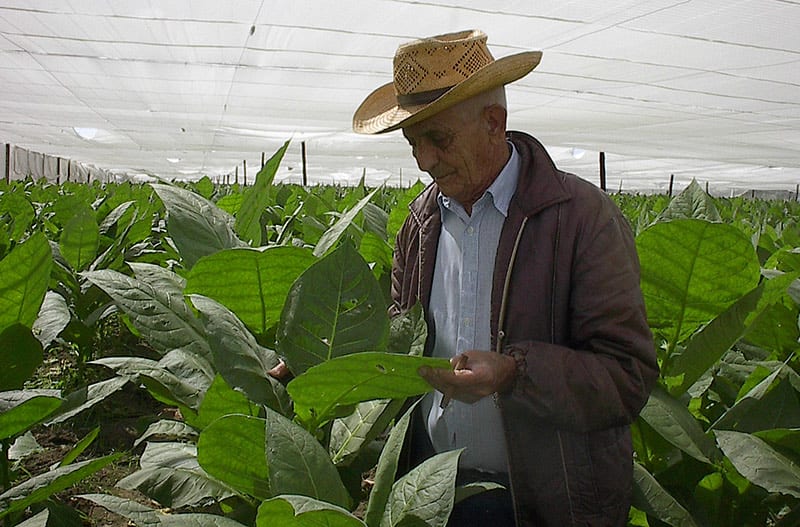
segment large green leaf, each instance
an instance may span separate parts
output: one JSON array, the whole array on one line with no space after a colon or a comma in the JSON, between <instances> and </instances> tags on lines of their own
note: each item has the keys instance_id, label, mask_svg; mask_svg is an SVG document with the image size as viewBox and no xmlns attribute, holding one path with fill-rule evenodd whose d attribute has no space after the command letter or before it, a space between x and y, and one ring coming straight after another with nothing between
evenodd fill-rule
<instances>
[{"instance_id":1,"label":"large green leaf","mask_svg":"<svg viewBox=\"0 0 800 527\"><path fill-rule=\"evenodd\" d=\"M414 185L405 190L397 198L397 202L390 212L387 224L387 234L389 242L393 245L396 235L409 213L409 204L424 190L425 186L419 179Z\"/></svg>"},{"instance_id":2,"label":"large green leaf","mask_svg":"<svg viewBox=\"0 0 800 527\"><path fill-rule=\"evenodd\" d=\"M277 336L279 353L285 357L289 367L296 376L311 367L336 357L363 351L383 351L387 345L389 329L389 321L381 288L366 263L350 244L344 244L308 268L293 284L283 310Z\"/></svg>"},{"instance_id":3,"label":"large green leaf","mask_svg":"<svg viewBox=\"0 0 800 527\"><path fill-rule=\"evenodd\" d=\"M103 401L114 393L122 389L129 379L122 377L113 377L75 390L67 395L63 404L55 415L49 418L46 423L47 425L63 422Z\"/></svg>"},{"instance_id":4,"label":"large green leaf","mask_svg":"<svg viewBox=\"0 0 800 527\"><path fill-rule=\"evenodd\" d=\"M399 315L392 317L390 324L390 337L387 351L394 353L408 354L421 357L424 353L424 349L428 334L427 327L422 308L420 304L415 304L412 308Z\"/></svg>"},{"instance_id":5,"label":"large green leaf","mask_svg":"<svg viewBox=\"0 0 800 527\"><path fill-rule=\"evenodd\" d=\"M767 443L752 434L723 430L716 430L715 434L720 447L739 473L754 484L774 493L788 494L800 499L800 468L790 460L770 447Z\"/></svg>"},{"instance_id":6,"label":"large green leaf","mask_svg":"<svg viewBox=\"0 0 800 527\"><path fill-rule=\"evenodd\" d=\"M262 235L261 216L269 197L272 182L290 142L288 140L270 158L257 174L254 185L245 192L243 202L236 215L234 228L241 238L254 246L259 246L263 244Z\"/></svg>"},{"instance_id":7,"label":"large green leaf","mask_svg":"<svg viewBox=\"0 0 800 527\"><path fill-rule=\"evenodd\" d=\"M274 494L295 494L307 496L346 508L350 507L350 497L340 477L327 452L317 440L308 432L279 413L266 409L266 454L269 471L270 488Z\"/></svg>"},{"instance_id":8,"label":"large green leaf","mask_svg":"<svg viewBox=\"0 0 800 527\"><path fill-rule=\"evenodd\" d=\"M168 442L150 442L146 447L140 458L140 469L117 482L116 487L131 490L137 490L166 507L178 508L201 505L211 500L219 501L236 494L220 482L210 477L200 466L197 461L196 446L188 443Z\"/></svg>"},{"instance_id":9,"label":"large green leaf","mask_svg":"<svg viewBox=\"0 0 800 527\"><path fill-rule=\"evenodd\" d=\"M774 371L763 369L754 372L754 386L745 393L721 416L712 424L711 428L733 430L741 432L752 432L776 428L795 427L800 424L800 406L796 391L787 375L797 377L797 373L779 362ZM768 375L760 377L762 371Z\"/></svg>"},{"instance_id":10,"label":"large green leaf","mask_svg":"<svg viewBox=\"0 0 800 527\"><path fill-rule=\"evenodd\" d=\"M48 527L49 522L50 518L50 511L47 509L45 509L40 512L36 514L28 519L16 525L16 527ZM50 525L55 525L54 523Z\"/></svg>"},{"instance_id":11,"label":"large green leaf","mask_svg":"<svg viewBox=\"0 0 800 527\"><path fill-rule=\"evenodd\" d=\"M177 514L172 510L157 509L144 505L131 499L105 494L83 494L76 497L88 500L112 512L129 519L137 527L245 527L244 525L229 518L222 516L200 513Z\"/></svg>"},{"instance_id":12,"label":"large green leaf","mask_svg":"<svg viewBox=\"0 0 800 527\"><path fill-rule=\"evenodd\" d=\"M800 334L797 322L800 311L798 304L792 297L792 292L799 283L800 271L794 271L786 273L768 270L762 270L762 275L767 279L762 281L765 287L765 292L759 302L757 309L748 316L747 325L746 340L767 349L774 350L782 354L790 354L796 347Z\"/></svg>"},{"instance_id":13,"label":"large green leaf","mask_svg":"<svg viewBox=\"0 0 800 527\"><path fill-rule=\"evenodd\" d=\"M8 439L24 432L50 415L62 405L63 401L58 390L17 390L0 392L0 439Z\"/></svg>"},{"instance_id":14,"label":"large green leaf","mask_svg":"<svg viewBox=\"0 0 800 527\"><path fill-rule=\"evenodd\" d=\"M256 522L256 527L271 527L275 526L286 527L364 527L364 523L346 510L332 504L305 496L289 495L283 495L263 502L259 507Z\"/></svg>"},{"instance_id":15,"label":"large green leaf","mask_svg":"<svg viewBox=\"0 0 800 527\"><path fill-rule=\"evenodd\" d=\"M11 218L10 233L12 240L19 241L25 234L36 217L33 205L31 203L22 192L3 192L0 196L0 215L7 212L10 213Z\"/></svg>"},{"instance_id":16,"label":"large green leaf","mask_svg":"<svg viewBox=\"0 0 800 527\"><path fill-rule=\"evenodd\" d=\"M650 326L673 346L684 340L702 325L706 324L758 284L760 277L759 262L751 242L740 230L730 225L693 219L657 223L641 232L636 240L641 264L641 280Z\"/></svg>"},{"instance_id":17,"label":"large green leaf","mask_svg":"<svg viewBox=\"0 0 800 527\"><path fill-rule=\"evenodd\" d=\"M712 197L701 188L697 181L693 179L687 187L682 192L672 199L669 205L659 214L658 221L662 221L693 218L716 222L720 221L720 214Z\"/></svg>"},{"instance_id":18,"label":"large green leaf","mask_svg":"<svg viewBox=\"0 0 800 527\"><path fill-rule=\"evenodd\" d=\"M202 429L206 427L219 418L231 414L238 414L254 416L258 416L260 407L249 400L241 391L231 388L219 374L205 393L201 404L198 410L198 417L196 425Z\"/></svg>"},{"instance_id":19,"label":"large green leaf","mask_svg":"<svg viewBox=\"0 0 800 527\"><path fill-rule=\"evenodd\" d=\"M336 358L312 368L294 379L288 384L287 389L295 404L295 411L300 419L319 426L337 415L337 408L351 406L364 401L379 399L399 399L422 394L432 390L431 386L416 372L423 366L442 368L451 368L449 361L441 358L421 357L378 352L364 352Z\"/></svg>"},{"instance_id":20,"label":"large green leaf","mask_svg":"<svg viewBox=\"0 0 800 527\"><path fill-rule=\"evenodd\" d=\"M796 455L800 455L800 427L789 429L780 429L764 430L752 434L770 444L791 451Z\"/></svg>"},{"instance_id":21,"label":"large green leaf","mask_svg":"<svg viewBox=\"0 0 800 527\"><path fill-rule=\"evenodd\" d=\"M151 527L160 526L160 515L158 510L130 499L111 495L101 494L83 494L76 497L88 500L132 521L138 527Z\"/></svg>"},{"instance_id":22,"label":"large green leaf","mask_svg":"<svg viewBox=\"0 0 800 527\"><path fill-rule=\"evenodd\" d=\"M88 280L105 291L128 316L133 324L147 342L157 351L163 354L173 349L181 348L199 355L212 363L211 352L202 325L192 312L176 285L169 289L162 281L157 288L143 281L112 270L100 270L82 273Z\"/></svg>"},{"instance_id":23,"label":"large green leaf","mask_svg":"<svg viewBox=\"0 0 800 527\"><path fill-rule=\"evenodd\" d=\"M316 260L309 249L287 246L269 248L263 251L251 249L234 249L221 251L202 258L196 263L187 277L186 294L198 293L214 299L232 311L255 333L263 334L279 320L288 293L294 281Z\"/></svg>"},{"instance_id":24,"label":"large green leaf","mask_svg":"<svg viewBox=\"0 0 800 527\"><path fill-rule=\"evenodd\" d=\"M211 199L215 191L215 186L211 179L207 176L203 176L203 177L195 182L193 186L196 192L206 199Z\"/></svg>"},{"instance_id":25,"label":"large green leaf","mask_svg":"<svg viewBox=\"0 0 800 527\"><path fill-rule=\"evenodd\" d=\"M369 497L367 508L364 519L369 527L379 527L383 518L395 478L402 448L412 414L418 403L418 400L410 407L392 429L379 458L374 479L375 483Z\"/></svg>"},{"instance_id":26,"label":"large green leaf","mask_svg":"<svg viewBox=\"0 0 800 527\"><path fill-rule=\"evenodd\" d=\"M0 495L0 519L14 512L24 510L29 506L43 501L53 495L65 490L78 482L117 460L123 454L114 454L100 458L93 459L54 469L32 477Z\"/></svg>"},{"instance_id":27,"label":"large green leaf","mask_svg":"<svg viewBox=\"0 0 800 527\"><path fill-rule=\"evenodd\" d=\"M155 264L138 262L128 262L128 266L134 271L134 276L139 280L146 283L155 289L164 292L169 299L178 303L186 286L186 280L181 276L170 270Z\"/></svg>"},{"instance_id":28,"label":"large green leaf","mask_svg":"<svg viewBox=\"0 0 800 527\"><path fill-rule=\"evenodd\" d=\"M632 505L642 511L673 527L700 527L689 512L670 494L660 484L647 470L638 463L634 462L633 479L633 490Z\"/></svg>"},{"instance_id":29,"label":"large green leaf","mask_svg":"<svg viewBox=\"0 0 800 527\"><path fill-rule=\"evenodd\" d=\"M197 458L200 465L205 471L240 492L263 500L271 497L269 471L266 454L266 420L251 416L234 414L224 416L213 422L201 432L197 445Z\"/></svg>"},{"instance_id":30,"label":"large green leaf","mask_svg":"<svg viewBox=\"0 0 800 527\"><path fill-rule=\"evenodd\" d=\"M672 394L679 395L683 393L723 356L725 352L743 336L746 330L746 319L756 307L764 291L763 285L759 285L750 292L741 297L703 328L691 336L685 348L673 354L665 365L662 373Z\"/></svg>"},{"instance_id":31,"label":"large green leaf","mask_svg":"<svg viewBox=\"0 0 800 527\"><path fill-rule=\"evenodd\" d=\"M43 347L49 346L69 323L71 318L71 314L68 306L62 295L51 291L47 291L45 296L37 318L33 324L32 328L35 336L39 340Z\"/></svg>"},{"instance_id":32,"label":"large green leaf","mask_svg":"<svg viewBox=\"0 0 800 527\"><path fill-rule=\"evenodd\" d=\"M387 239L387 227L389 215L384 209L372 202L367 202L363 207L362 212L364 219L364 228L365 234L369 233L373 234L381 240L386 241Z\"/></svg>"},{"instance_id":33,"label":"large green leaf","mask_svg":"<svg viewBox=\"0 0 800 527\"><path fill-rule=\"evenodd\" d=\"M48 287L53 260L51 248L44 234L36 233L23 243L18 245L4 258L0 262L0 330L17 322L30 328L36 319Z\"/></svg>"},{"instance_id":34,"label":"large green leaf","mask_svg":"<svg viewBox=\"0 0 800 527\"><path fill-rule=\"evenodd\" d=\"M20 324L13 324L0 331L0 362L3 366L0 370L0 391L22 389L25 382L29 380L43 360L42 345L34 336L29 328Z\"/></svg>"},{"instance_id":35,"label":"large green leaf","mask_svg":"<svg viewBox=\"0 0 800 527\"><path fill-rule=\"evenodd\" d=\"M61 254L74 270L82 270L94 259L97 254L100 238L99 228L93 210L87 206L79 210L65 225L62 231L59 242Z\"/></svg>"},{"instance_id":36,"label":"large green leaf","mask_svg":"<svg viewBox=\"0 0 800 527\"><path fill-rule=\"evenodd\" d=\"M398 480L393 486L387 503L387 507L381 522L381 527L392 527L404 525L425 525L431 527L445 527L453 506L455 497L455 481L459 456L463 450L456 450L438 454L428 459Z\"/></svg>"},{"instance_id":37,"label":"large green leaf","mask_svg":"<svg viewBox=\"0 0 800 527\"><path fill-rule=\"evenodd\" d=\"M377 277L387 272L391 269L392 261L392 247L387 242L371 232L365 232L361 239L359 247L359 252L366 261L373 265L373 271Z\"/></svg>"},{"instance_id":38,"label":"large green leaf","mask_svg":"<svg viewBox=\"0 0 800 527\"><path fill-rule=\"evenodd\" d=\"M334 225L327 230L325 232L317 243L314 250L314 255L319 257L327 253L336 243L339 240L346 230L353 222L358 214L366 206L378 189L376 188L366 196L360 200L357 204L340 217Z\"/></svg>"},{"instance_id":39,"label":"large green leaf","mask_svg":"<svg viewBox=\"0 0 800 527\"><path fill-rule=\"evenodd\" d=\"M779 306L787 296L787 290L797 277L796 273L775 275L771 278L763 281L755 288L741 297L707 325L692 335L685 348L680 354L674 354L665 367L663 374L670 386L670 392L677 395L685 391L723 356L726 351L741 338L750 335L753 327L758 326L765 332L763 328L774 321L770 320L774 312L773 308ZM797 324L794 320L792 324L796 330ZM778 327L773 331L781 331Z\"/></svg>"},{"instance_id":40,"label":"large green leaf","mask_svg":"<svg viewBox=\"0 0 800 527\"><path fill-rule=\"evenodd\" d=\"M89 362L107 367L115 371L117 375L130 377L137 381L143 381L142 377L148 378L160 385L173 401L197 410L205 391L211 383L211 365L201 367L210 371L199 370L199 368L191 368L193 362L189 359L197 359L197 356L188 356L180 350L172 350L159 361L140 357L106 357ZM172 356L177 353L185 361L181 363L182 370L177 373L170 372L170 364L174 363ZM149 388L154 386L148 383Z\"/></svg>"},{"instance_id":41,"label":"large green leaf","mask_svg":"<svg viewBox=\"0 0 800 527\"><path fill-rule=\"evenodd\" d=\"M357 404L354 412L347 416L333 421L329 449L331 460L337 465L346 465L386 429L405 401L401 399L391 400L384 399L367 401Z\"/></svg>"},{"instance_id":42,"label":"large green leaf","mask_svg":"<svg viewBox=\"0 0 800 527\"><path fill-rule=\"evenodd\" d=\"M666 440L673 445L701 462L712 464L721 457L712 439L707 436L697 420L689 411L687 407L664 390L661 386L657 385L654 389L641 413L641 418L645 421Z\"/></svg>"},{"instance_id":43,"label":"large green leaf","mask_svg":"<svg viewBox=\"0 0 800 527\"><path fill-rule=\"evenodd\" d=\"M389 420L393 419L406 400L398 398L367 401L357 404L353 413L343 418L334 420L331 431L330 447L331 457L335 464L346 464L387 427ZM388 351L395 353L422 356L425 340L427 336L427 329L420 305L416 305L401 315L391 318Z\"/></svg>"},{"instance_id":44,"label":"large green leaf","mask_svg":"<svg viewBox=\"0 0 800 527\"><path fill-rule=\"evenodd\" d=\"M240 390L251 400L259 404L266 405L283 413L288 413L289 405L283 385L267 373L271 369L280 363L275 352L260 346L252 335L235 315L226 308L212 299L199 295L192 295L191 299L193 304L203 316L205 330L212 352L216 369L231 387Z\"/></svg>"},{"instance_id":45,"label":"large green leaf","mask_svg":"<svg viewBox=\"0 0 800 527\"><path fill-rule=\"evenodd\" d=\"M191 268L199 258L226 249L247 246L236 235L233 229L233 218L214 204L201 196L190 191L178 187L162 184L150 184L166 207L168 214L167 224L169 234L178 249L186 268Z\"/></svg>"},{"instance_id":46,"label":"large green leaf","mask_svg":"<svg viewBox=\"0 0 800 527\"><path fill-rule=\"evenodd\" d=\"M177 421L166 419L162 419L149 425L143 434L137 438L133 445L134 450L141 444L155 437L163 439L167 438L184 442L189 442L196 443L199 432L194 428L183 421Z\"/></svg>"}]
</instances>

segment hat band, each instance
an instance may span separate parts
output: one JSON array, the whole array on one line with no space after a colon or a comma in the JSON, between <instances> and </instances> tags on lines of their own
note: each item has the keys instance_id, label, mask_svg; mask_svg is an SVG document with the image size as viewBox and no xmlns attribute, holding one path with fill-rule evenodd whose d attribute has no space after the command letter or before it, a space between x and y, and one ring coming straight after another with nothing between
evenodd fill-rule
<instances>
[{"instance_id":1,"label":"hat band","mask_svg":"<svg viewBox=\"0 0 800 527\"><path fill-rule=\"evenodd\" d=\"M443 95L448 91L454 87L449 85L449 87L421 92L405 94L397 94L397 103L402 107L409 106L416 106L431 103Z\"/></svg>"}]
</instances>

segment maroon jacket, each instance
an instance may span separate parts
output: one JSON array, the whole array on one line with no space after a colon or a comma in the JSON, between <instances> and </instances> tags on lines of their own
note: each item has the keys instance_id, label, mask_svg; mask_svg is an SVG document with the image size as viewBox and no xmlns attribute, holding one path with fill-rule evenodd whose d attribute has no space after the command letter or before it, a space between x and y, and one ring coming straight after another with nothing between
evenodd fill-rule
<instances>
[{"instance_id":1,"label":"maroon jacket","mask_svg":"<svg viewBox=\"0 0 800 527\"><path fill-rule=\"evenodd\" d=\"M510 131L509 137L522 157L522 171L499 241L493 281L491 329L493 349L516 357L519 373L513 390L499 397L509 455L509 472L518 526L625 525L629 508L632 476L632 446L629 427L647 400L658 375L656 356L639 285L639 265L631 229L615 204L598 187L557 169L539 141L525 134ZM432 183L410 206L410 214L397 236L392 277L393 312L402 312L419 301L428 308L441 221L436 199L438 188ZM436 331L428 319L429 332Z\"/></svg>"}]
</instances>

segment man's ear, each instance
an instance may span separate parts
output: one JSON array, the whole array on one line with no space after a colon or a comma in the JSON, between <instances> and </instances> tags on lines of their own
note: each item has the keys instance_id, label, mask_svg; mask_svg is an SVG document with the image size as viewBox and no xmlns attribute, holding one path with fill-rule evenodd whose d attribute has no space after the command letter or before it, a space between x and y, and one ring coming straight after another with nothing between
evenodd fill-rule
<instances>
[{"instance_id":1,"label":"man's ear","mask_svg":"<svg viewBox=\"0 0 800 527\"><path fill-rule=\"evenodd\" d=\"M498 104L493 104L484 108L483 112L484 124L489 135L500 138L505 141L506 126L507 120L507 112L505 108Z\"/></svg>"}]
</instances>

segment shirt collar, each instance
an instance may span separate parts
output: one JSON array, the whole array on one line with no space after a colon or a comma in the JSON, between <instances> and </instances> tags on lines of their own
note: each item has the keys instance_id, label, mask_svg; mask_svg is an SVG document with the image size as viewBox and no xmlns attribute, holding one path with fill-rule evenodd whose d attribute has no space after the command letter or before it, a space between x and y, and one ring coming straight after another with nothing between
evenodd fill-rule
<instances>
[{"instance_id":1,"label":"shirt collar","mask_svg":"<svg viewBox=\"0 0 800 527\"><path fill-rule=\"evenodd\" d=\"M521 158L515 146L511 142L507 142L511 151L511 156L498 176L488 188L484 195L489 194L496 209L507 218L508 208L516 189L519 176L521 162ZM437 197L437 201L441 210L449 209L452 206L451 199L439 192ZM452 203L456 203L454 199Z\"/></svg>"},{"instance_id":2,"label":"shirt collar","mask_svg":"<svg viewBox=\"0 0 800 527\"><path fill-rule=\"evenodd\" d=\"M517 185L520 170L521 158L514 145L509 142L511 153L509 160L493 183L486 191L492 195L495 206L506 218L510 202L515 192Z\"/></svg>"}]
</instances>

